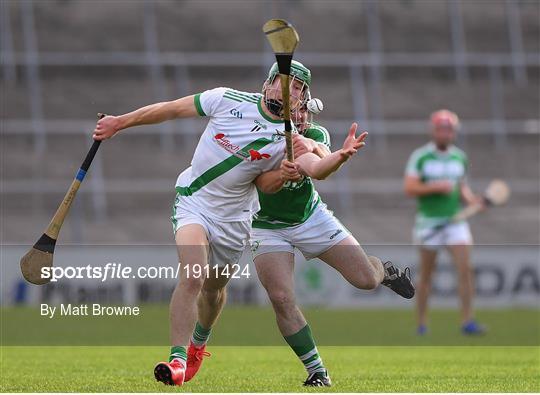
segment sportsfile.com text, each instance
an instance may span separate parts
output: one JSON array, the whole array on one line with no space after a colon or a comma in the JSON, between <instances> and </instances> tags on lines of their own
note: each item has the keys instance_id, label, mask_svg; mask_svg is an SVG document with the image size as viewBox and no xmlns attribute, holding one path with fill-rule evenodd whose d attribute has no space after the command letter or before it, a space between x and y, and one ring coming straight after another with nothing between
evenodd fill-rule
<instances>
[{"instance_id":1,"label":"sportsfile.com text","mask_svg":"<svg viewBox=\"0 0 540 395\"><path fill-rule=\"evenodd\" d=\"M148 279L176 279L180 276L184 278L206 278L211 276L235 279L250 277L249 266L241 266L238 264L221 266L215 265L212 266L208 265L203 266L199 265L183 266L179 263L176 267L170 266L158 266L138 267L134 270L131 266L120 263L113 263L109 262L103 266L95 266L89 265L81 267L43 267L41 270L41 278L48 279L52 282L56 282L61 279L94 279L103 282L109 280Z\"/></svg>"}]
</instances>

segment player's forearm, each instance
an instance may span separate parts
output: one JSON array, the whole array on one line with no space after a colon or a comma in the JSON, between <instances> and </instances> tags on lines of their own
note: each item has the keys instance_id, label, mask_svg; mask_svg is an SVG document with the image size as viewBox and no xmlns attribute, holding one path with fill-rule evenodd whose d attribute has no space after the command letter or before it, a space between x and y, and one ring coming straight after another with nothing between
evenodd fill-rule
<instances>
[{"instance_id":1,"label":"player's forearm","mask_svg":"<svg viewBox=\"0 0 540 395\"><path fill-rule=\"evenodd\" d=\"M479 203L478 202L478 198L467 184L463 183L461 185L461 196L467 205L471 205Z\"/></svg>"},{"instance_id":2,"label":"player's forearm","mask_svg":"<svg viewBox=\"0 0 540 395\"><path fill-rule=\"evenodd\" d=\"M313 153L317 155L318 157L323 158L329 155L331 152L325 145L321 144L317 144L316 148L313 151Z\"/></svg>"},{"instance_id":3,"label":"player's forearm","mask_svg":"<svg viewBox=\"0 0 540 395\"><path fill-rule=\"evenodd\" d=\"M255 183L258 189L262 192L266 194L271 194L276 193L282 189L284 182L281 175L281 171L278 169L276 170L272 170L264 173L260 175L256 178Z\"/></svg>"},{"instance_id":4,"label":"player's forearm","mask_svg":"<svg viewBox=\"0 0 540 395\"><path fill-rule=\"evenodd\" d=\"M196 115L196 110L193 96L188 96L177 100L152 104L138 109L134 111L117 117L118 119L118 130L120 130L135 126L161 123L170 120L178 118L182 118Z\"/></svg>"},{"instance_id":5,"label":"player's forearm","mask_svg":"<svg viewBox=\"0 0 540 395\"><path fill-rule=\"evenodd\" d=\"M404 189L406 194L409 196L413 197L417 197L430 194L432 193L429 188L425 185L421 184L419 185L410 186L412 185L406 185Z\"/></svg>"},{"instance_id":6,"label":"player's forearm","mask_svg":"<svg viewBox=\"0 0 540 395\"><path fill-rule=\"evenodd\" d=\"M299 172L302 174L318 180L323 180L338 170L341 166L349 157L342 153L342 150L338 150L325 156L324 158L320 158L316 155L312 153L305 154L298 158L296 162L299 166Z\"/></svg>"},{"instance_id":7,"label":"player's forearm","mask_svg":"<svg viewBox=\"0 0 540 395\"><path fill-rule=\"evenodd\" d=\"M405 180L404 190L407 195L413 197L417 197L434 194L439 192L433 187L434 186L427 183L424 183L419 180Z\"/></svg>"}]
</instances>

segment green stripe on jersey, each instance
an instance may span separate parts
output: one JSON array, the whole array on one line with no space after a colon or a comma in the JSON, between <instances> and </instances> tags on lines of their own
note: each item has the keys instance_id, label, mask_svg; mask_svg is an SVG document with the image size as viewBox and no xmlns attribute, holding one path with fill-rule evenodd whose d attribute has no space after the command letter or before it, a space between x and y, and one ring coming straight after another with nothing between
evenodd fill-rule
<instances>
[{"instance_id":1,"label":"green stripe on jersey","mask_svg":"<svg viewBox=\"0 0 540 395\"><path fill-rule=\"evenodd\" d=\"M176 187L176 191L183 196L190 196L212 181L241 163L244 159L241 158L233 154L226 159L212 167L198 177L187 187ZM238 152L242 151L247 152L252 149L255 150L259 150L273 141L265 138L259 138L239 150Z\"/></svg>"},{"instance_id":2,"label":"green stripe on jersey","mask_svg":"<svg viewBox=\"0 0 540 395\"><path fill-rule=\"evenodd\" d=\"M255 104L257 103L258 99L257 97L245 94L238 91L231 90L227 90L224 95L224 96L228 96L237 98L242 100L245 101L251 102Z\"/></svg>"},{"instance_id":3,"label":"green stripe on jersey","mask_svg":"<svg viewBox=\"0 0 540 395\"><path fill-rule=\"evenodd\" d=\"M226 94L224 94L223 97L234 101L241 102L245 102L241 99L237 98L230 96L229 96Z\"/></svg>"},{"instance_id":4,"label":"green stripe on jersey","mask_svg":"<svg viewBox=\"0 0 540 395\"><path fill-rule=\"evenodd\" d=\"M199 93L194 96L194 103L197 111L200 116L206 116L206 115L201 105L200 98L201 94Z\"/></svg>"}]
</instances>

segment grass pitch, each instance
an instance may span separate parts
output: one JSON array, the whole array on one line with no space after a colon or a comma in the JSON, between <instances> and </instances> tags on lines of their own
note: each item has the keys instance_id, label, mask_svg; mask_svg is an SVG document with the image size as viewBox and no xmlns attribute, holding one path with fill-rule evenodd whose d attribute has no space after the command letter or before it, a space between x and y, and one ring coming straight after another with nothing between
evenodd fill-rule
<instances>
[{"instance_id":1,"label":"grass pitch","mask_svg":"<svg viewBox=\"0 0 540 395\"><path fill-rule=\"evenodd\" d=\"M310 308L303 310L310 323L326 366L329 370L334 384L330 389L304 389L301 384L306 375L303 367L278 333L271 309L227 306L212 334L209 349L213 356L205 360L203 368L193 381L180 388L166 386L153 380L153 366L168 357L168 310L166 306L141 306L142 316L133 318L67 317L51 319L41 317L35 308L1 308L0 392L329 392L540 392L540 312L536 309L478 311L478 319L490 328L489 335L481 337L465 337L459 333L459 313L449 310L432 311L429 335L421 338L414 335L414 313L406 310L330 310Z\"/></svg>"},{"instance_id":2,"label":"grass pitch","mask_svg":"<svg viewBox=\"0 0 540 395\"><path fill-rule=\"evenodd\" d=\"M300 386L306 372L288 347L271 346L261 347L209 347L213 355L206 360L198 376L182 387L170 387L153 381L153 365L167 355L167 347L108 347L104 346L84 347L2 347L2 392L330 392L537 392L540 388L539 347L321 347L320 351L331 374L334 385L329 389L306 389Z\"/></svg>"}]
</instances>

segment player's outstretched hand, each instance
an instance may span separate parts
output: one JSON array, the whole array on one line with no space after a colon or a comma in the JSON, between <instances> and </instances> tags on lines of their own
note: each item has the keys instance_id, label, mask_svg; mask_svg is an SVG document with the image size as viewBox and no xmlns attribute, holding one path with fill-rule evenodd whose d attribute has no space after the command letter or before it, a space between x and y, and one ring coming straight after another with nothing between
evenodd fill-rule
<instances>
[{"instance_id":1,"label":"player's outstretched hand","mask_svg":"<svg viewBox=\"0 0 540 395\"><path fill-rule=\"evenodd\" d=\"M97 123L93 133L93 140L104 140L113 137L119 130L119 121L118 117L112 116L105 116L104 118L100 119Z\"/></svg>"},{"instance_id":2,"label":"player's outstretched hand","mask_svg":"<svg viewBox=\"0 0 540 395\"><path fill-rule=\"evenodd\" d=\"M366 145L365 140L368 135L368 132L364 131L356 138L356 132L358 127L357 123L352 123L350 130L341 150L341 155L347 159L356 154L359 149Z\"/></svg>"},{"instance_id":3,"label":"player's outstretched hand","mask_svg":"<svg viewBox=\"0 0 540 395\"><path fill-rule=\"evenodd\" d=\"M282 181L296 181L300 180L302 176L298 171L298 165L285 159L283 160L282 160L280 168L281 172L281 177Z\"/></svg>"}]
</instances>

